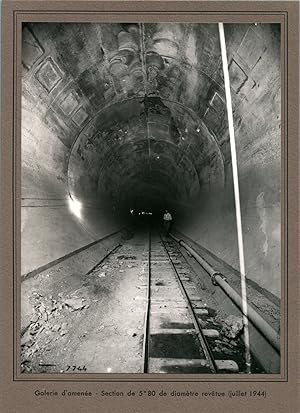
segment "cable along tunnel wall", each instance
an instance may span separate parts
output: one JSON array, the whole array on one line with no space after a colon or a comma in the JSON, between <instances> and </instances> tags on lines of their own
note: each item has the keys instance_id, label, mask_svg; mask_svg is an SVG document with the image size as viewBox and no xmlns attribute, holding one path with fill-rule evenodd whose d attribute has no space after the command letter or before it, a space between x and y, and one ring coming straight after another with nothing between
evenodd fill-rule
<instances>
[{"instance_id":1,"label":"cable along tunnel wall","mask_svg":"<svg viewBox=\"0 0 300 413\"><path fill-rule=\"evenodd\" d=\"M106 235L122 226L118 199L107 207L102 203L85 208L84 195L81 200L82 206L80 219L70 210L68 180L68 164L86 153L90 180L82 177L79 187L90 196L98 190L107 191L113 195L126 194L126 185L122 187L121 177L126 176L128 192L142 196L155 193L175 211L176 224L185 233L237 269L238 263L228 132L225 109L225 100L217 24L198 25L178 24L145 24L143 29L149 38L146 48L146 68L157 69L157 77L130 82L138 72L139 52L124 52L124 43L139 36L139 25L101 24L36 24L25 24L23 29L22 170L22 274L27 272L71 251ZM238 156L241 196L241 208L245 242L247 276L280 298L280 103L279 26L275 24L225 24L225 30ZM118 161L117 152L108 149L131 139L137 143L137 156L140 150L148 153L148 143L151 150L153 167L157 165L158 176L155 185L148 185L149 176L134 168L135 160L129 161L132 151L124 151L124 166ZM109 152L104 161L113 165L113 169L104 170L100 180L88 150L100 144L100 155ZM144 126L133 120L142 114L145 86L147 92L152 93ZM163 53L175 36L177 42L172 49L172 59L167 59ZM86 136L79 149L74 143L82 130ZM102 115L102 127L93 125L98 113ZM80 180L73 165L71 182ZM147 137L143 145L139 145L139 137ZM52 85L50 73L56 74ZM34 44L34 53L27 44ZM77 37L83 40L81 49ZM71 156L72 146L77 154ZM200 162L194 169L195 159ZM121 63L125 53L125 66ZM167 200L163 194L170 193Z\"/></svg>"},{"instance_id":2,"label":"cable along tunnel wall","mask_svg":"<svg viewBox=\"0 0 300 413\"><path fill-rule=\"evenodd\" d=\"M28 324L22 335L22 372L69 372L68 366L78 365L76 372L89 372L140 373L144 372L153 373L197 373L201 374L246 372L243 346L240 335L226 336L225 324L221 321L228 312L223 306L223 301L216 301L210 291L203 286L203 274L194 272L188 259L180 253L175 242L170 239L161 239L157 232L153 230L151 246L146 231L137 231L133 236L112 248L99 261L100 245L91 246L92 251L79 252L79 257L73 256L52 270L50 274L44 272L28 278L22 283L22 297L28 297L27 306L23 305ZM270 372L253 358L252 363L252 373ZM145 319L146 309L149 302L148 296L150 300L149 322ZM74 269L78 268L78 259L82 264L80 273L74 273ZM180 291L179 284L186 292L187 298ZM188 316L191 309L194 321ZM143 345L146 339L149 347ZM191 306L188 311L187 301Z\"/></svg>"},{"instance_id":3,"label":"cable along tunnel wall","mask_svg":"<svg viewBox=\"0 0 300 413\"><path fill-rule=\"evenodd\" d=\"M248 317L250 338L249 345L250 350L268 372L279 373L281 364L280 349L280 302L276 297L259 287L256 283L250 282L247 283L248 303ZM226 263L204 248L179 232L176 235L170 234L173 239L177 242L195 259L198 264L193 267L197 273L201 267L205 270L204 276L202 272L201 280L205 286L222 305L224 311L234 315L241 316L243 308L242 303L240 279L240 274Z\"/></svg>"},{"instance_id":4,"label":"cable along tunnel wall","mask_svg":"<svg viewBox=\"0 0 300 413\"><path fill-rule=\"evenodd\" d=\"M178 24L86 24L28 23L23 27L22 131L22 247L21 252L22 274L26 274L113 232L128 223L129 206L118 195L130 193L135 197L152 201L158 209L167 206L173 214L177 228L234 269L238 269L238 260L228 130L225 113L225 100L217 24L200 25ZM280 298L280 125L280 30L277 24L226 24L225 29L238 156L241 195L241 209L246 255L246 271L248 279ZM90 202L98 191L112 197L113 202ZM70 201L70 196L75 182L80 205ZM142 52L137 43L142 32L147 40ZM74 143L82 131L86 135L79 149ZM141 62L146 64L147 74L141 77ZM101 112L103 125L93 124ZM97 146L100 152L93 162ZM145 90L151 98L145 100ZM166 50L173 55L166 58ZM68 178L68 165L72 176Z\"/></svg>"}]
</instances>

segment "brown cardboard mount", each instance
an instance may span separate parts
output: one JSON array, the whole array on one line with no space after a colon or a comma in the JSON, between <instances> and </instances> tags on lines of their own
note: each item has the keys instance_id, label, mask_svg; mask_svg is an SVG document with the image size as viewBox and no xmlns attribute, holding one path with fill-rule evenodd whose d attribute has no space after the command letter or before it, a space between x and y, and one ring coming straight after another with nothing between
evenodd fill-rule
<instances>
[{"instance_id":1,"label":"brown cardboard mount","mask_svg":"<svg viewBox=\"0 0 300 413\"><path fill-rule=\"evenodd\" d=\"M290 1L216 1L97 1L57 0L47 1L3 0L1 21L2 76L1 171L1 298L1 352L0 374L1 386L0 411L6 413L31 412L141 413L195 412L208 413L220 412L295 413L300 412L299 387L299 248L299 98L299 3ZM21 163L20 149L21 75L21 22L38 22L164 22L227 23L280 22L282 31L282 140L283 144L281 168L282 172L282 202L284 212L282 216L282 284L283 288L282 311L282 370L280 375L201 377L197 376L128 374L71 374L67 375L45 374L21 376L19 369L20 283L21 279L20 262L20 191ZM98 397L102 391L107 392L106 397ZM250 392L256 392L256 397L250 396Z\"/></svg>"}]
</instances>

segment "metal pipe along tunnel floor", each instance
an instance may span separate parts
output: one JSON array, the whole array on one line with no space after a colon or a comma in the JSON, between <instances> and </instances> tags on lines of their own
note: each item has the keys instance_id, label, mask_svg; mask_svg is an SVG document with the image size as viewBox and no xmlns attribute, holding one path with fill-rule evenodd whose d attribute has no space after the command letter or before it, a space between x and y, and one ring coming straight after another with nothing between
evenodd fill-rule
<instances>
[{"instance_id":1,"label":"metal pipe along tunnel floor","mask_svg":"<svg viewBox=\"0 0 300 413\"><path fill-rule=\"evenodd\" d=\"M134 232L125 231L119 243L113 236L111 243L99 242L25 279L22 284L22 312L21 367L23 373L165 373L198 374L241 374L246 372L242 317L238 309L222 291L212 283L207 273L188 252L172 238L157 229L140 228ZM251 353L251 373L278 373L280 355L254 326L250 325ZM278 317L276 305L261 293L261 310L265 311L264 317L274 326ZM234 274L228 275L229 271L227 265L220 263L216 264L235 287ZM259 293L251 291L258 299Z\"/></svg>"},{"instance_id":2,"label":"metal pipe along tunnel floor","mask_svg":"<svg viewBox=\"0 0 300 413\"><path fill-rule=\"evenodd\" d=\"M16 247L22 276L20 313L21 323L21 372L25 374L44 373L122 373L163 374L170 373L211 375L220 374L278 374L283 371L280 361L280 325L286 326L280 307L285 287L281 221L285 212L280 195L286 192L281 177L282 110L281 105L281 25L277 23L163 23L155 22L99 23L27 22L22 26L22 70L21 147L15 159L22 159L22 180L14 183L21 194L21 216L15 217L16 233L21 233L21 245ZM167 210L171 216L171 232L176 238L166 236L160 225Z\"/></svg>"}]
</instances>

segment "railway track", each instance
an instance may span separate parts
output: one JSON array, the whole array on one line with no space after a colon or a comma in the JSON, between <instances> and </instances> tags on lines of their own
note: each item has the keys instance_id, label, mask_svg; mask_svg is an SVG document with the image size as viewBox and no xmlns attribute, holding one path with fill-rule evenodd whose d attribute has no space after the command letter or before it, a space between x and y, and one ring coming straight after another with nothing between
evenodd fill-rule
<instances>
[{"instance_id":1,"label":"railway track","mask_svg":"<svg viewBox=\"0 0 300 413\"><path fill-rule=\"evenodd\" d=\"M96 264L97 251L94 252L94 265L80 278L74 277L71 270L67 279L61 277L59 270L50 277L31 278L26 281L26 291L28 295L33 288L38 294L31 298L34 309L34 319L23 333L22 358L29 363L32 372L41 372L38 360L43 360L43 366L53 366L51 372L64 370L66 366L75 365L79 359L81 365L86 366L88 372L108 372L209 374L224 373L246 373L245 350L242 339L238 337L232 339L225 337L221 320L216 309L222 307L199 282L203 274L199 273L192 268L189 257L185 257L180 250L179 243L171 238L164 238L158 231L149 232L149 238L143 233L136 235L134 241L114 245ZM252 373L262 373L265 369L252 357ZM73 302L80 301L80 310L70 308ZM65 354L66 346L72 346L73 352ZM57 366L57 351L61 351L62 356ZM45 318L41 311L44 307L49 316ZM46 346L47 353L39 350ZM63 324L69 327L61 331ZM28 335L30 344L25 340Z\"/></svg>"},{"instance_id":2,"label":"railway track","mask_svg":"<svg viewBox=\"0 0 300 413\"><path fill-rule=\"evenodd\" d=\"M244 369L237 361L243 362L241 354L235 354L235 358L229 358L228 355L216 350L224 338L221 337L222 325L215 322L213 318L213 310L207 307L197 292L189 276L191 270L174 242L164 240L159 233L149 235L148 271L147 276L147 301L145 317L143 351L144 373L237 373ZM226 337L222 345L229 345Z\"/></svg>"}]
</instances>

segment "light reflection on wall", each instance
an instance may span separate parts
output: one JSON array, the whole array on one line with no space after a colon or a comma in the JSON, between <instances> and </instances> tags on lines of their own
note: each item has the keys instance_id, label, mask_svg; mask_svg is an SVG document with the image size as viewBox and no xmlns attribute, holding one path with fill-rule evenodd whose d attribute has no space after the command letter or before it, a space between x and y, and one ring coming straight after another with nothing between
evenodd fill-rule
<instances>
[{"instance_id":1,"label":"light reflection on wall","mask_svg":"<svg viewBox=\"0 0 300 413\"><path fill-rule=\"evenodd\" d=\"M80 219L82 216L81 214L82 206L81 202L80 202L74 198L69 198L69 207L71 211L76 217Z\"/></svg>"}]
</instances>

